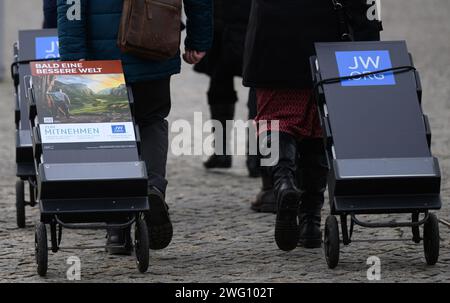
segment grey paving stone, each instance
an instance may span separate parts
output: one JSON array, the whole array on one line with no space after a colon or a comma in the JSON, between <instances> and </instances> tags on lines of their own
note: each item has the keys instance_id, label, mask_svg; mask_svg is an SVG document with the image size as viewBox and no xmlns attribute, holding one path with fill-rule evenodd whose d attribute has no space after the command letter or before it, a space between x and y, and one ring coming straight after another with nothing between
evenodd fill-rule
<instances>
[{"instance_id":1,"label":"grey paving stone","mask_svg":"<svg viewBox=\"0 0 450 303\"><path fill-rule=\"evenodd\" d=\"M49 255L49 273L47 278L39 278L35 272L33 249L33 225L38 219L38 210L27 208L27 228L21 231L15 227L14 188L14 139L12 85L9 81L0 85L0 183L0 282L66 282L66 258L76 254L82 261L82 280L86 282L334 282L366 282L367 260L369 256L380 256L382 268L382 282L450 282L450 242L449 229L441 225L441 261L434 267L425 266L422 246L410 242L398 243L355 243L342 249L340 266L333 271L327 268L321 249L308 250L298 249L289 253L279 252L273 240L274 215L254 214L249 208L249 203L258 191L259 181L247 178L243 158L236 158L233 170L217 173L206 173L202 167L202 157L169 157L168 176L170 183L168 194L175 232L172 244L165 251L151 251L150 270L145 274L137 274L133 257L111 257L101 250L77 251L64 251ZM450 2L446 0L428 0L426 4L419 0L383 1L384 39L406 39L422 77L424 92L424 109L429 114L433 130L433 152L440 158L443 175L443 189L444 207L438 214L440 218L450 219L448 200L450 193L449 177L450 167L450 56L450 24L447 19L450 14ZM183 74L173 79L173 109L171 121L182 118L192 122L194 110L207 113L206 98L207 78L193 73L190 67L183 65ZM16 0L5 0L6 15L5 26L6 38L5 63L10 62L9 50L19 28L35 28L40 26L41 15L31 12L40 10L40 1ZM67 231L63 243L67 245L100 245L104 243L104 233L88 231L79 232ZM411 237L409 229L386 229L380 230L356 229L355 237L371 240L380 237ZM246 115L245 98L248 91L239 87L240 99L238 117L244 119ZM372 219L387 220L388 216L378 216ZM324 211L325 216L328 212L328 206Z\"/></svg>"}]
</instances>

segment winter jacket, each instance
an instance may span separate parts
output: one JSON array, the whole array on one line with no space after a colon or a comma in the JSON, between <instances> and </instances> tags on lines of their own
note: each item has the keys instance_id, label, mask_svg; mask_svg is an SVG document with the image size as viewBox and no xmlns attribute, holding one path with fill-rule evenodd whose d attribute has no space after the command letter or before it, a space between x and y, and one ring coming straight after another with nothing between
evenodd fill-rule
<instances>
[{"instance_id":1,"label":"winter jacket","mask_svg":"<svg viewBox=\"0 0 450 303\"><path fill-rule=\"evenodd\" d=\"M256 88L308 88L312 86L309 59L314 53L314 43L340 41L341 33L339 29L339 17L334 8L332 0L253 0L245 48L244 61L244 85ZM379 40L381 27L380 22L368 20L367 13L370 7L365 0L345 0L348 4L345 12L347 17L345 19L353 30L353 35L356 40Z\"/></svg>"},{"instance_id":2,"label":"winter jacket","mask_svg":"<svg viewBox=\"0 0 450 303\"><path fill-rule=\"evenodd\" d=\"M130 54L122 53L117 45L117 36L122 14L123 0L81 0L81 20L68 20L67 11L72 5L67 4L67 0L57 0L58 8L58 29L61 60L77 60L81 59L94 60L122 60L125 75L128 83L142 82L166 78L180 72L181 64L180 54L165 61L158 61L142 59ZM212 21L212 0L184 0L184 5L187 18L187 37L185 41L185 46L190 49L201 51L205 51L209 49L212 43L213 28Z\"/></svg>"}]
</instances>

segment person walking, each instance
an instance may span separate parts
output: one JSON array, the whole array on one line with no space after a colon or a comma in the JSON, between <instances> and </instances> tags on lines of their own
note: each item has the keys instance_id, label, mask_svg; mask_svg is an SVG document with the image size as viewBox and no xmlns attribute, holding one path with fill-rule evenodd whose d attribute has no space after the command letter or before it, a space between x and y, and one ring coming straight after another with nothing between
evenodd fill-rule
<instances>
[{"instance_id":1,"label":"person walking","mask_svg":"<svg viewBox=\"0 0 450 303\"><path fill-rule=\"evenodd\" d=\"M235 111L235 105L238 100L237 94L235 89L234 78L242 76L242 66L245 38L251 5L251 0L213 0L214 4L214 33L213 46L202 61L193 68L196 72L207 74L210 78L210 82L207 97L211 118L212 119L220 122L222 131L214 130L215 138L215 147L214 154L208 158L204 165L206 169L221 168L230 168L232 165L232 157L230 154L230 142L229 137L233 125L225 123L234 119ZM247 166L250 177L260 177L259 164L259 156L247 154ZM249 116L249 120L254 120L256 113L256 101L254 92L250 91L248 99Z\"/></svg>"},{"instance_id":2,"label":"person walking","mask_svg":"<svg viewBox=\"0 0 450 303\"><path fill-rule=\"evenodd\" d=\"M1 2L0 3L0 81L1 83L4 79L5 73L4 59L4 39L5 31L4 33L5 27L5 22L4 13L5 15L4 8L4 1L3 1Z\"/></svg>"},{"instance_id":3,"label":"person walking","mask_svg":"<svg viewBox=\"0 0 450 303\"><path fill-rule=\"evenodd\" d=\"M275 225L275 240L279 248L286 251L292 250L299 244L307 248L315 248L321 246L321 213L327 181L328 167L317 106L313 97L311 74L308 60L314 53L314 42L342 41L342 26L343 16L350 27L354 40L378 40L381 27L378 20L368 20L368 12L371 7L365 0L316 0L312 1L278 0L253 0L247 36L244 59L244 85L256 89L258 111L256 121L279 121L279 129L271 129L269 122L267 129L259 129L260 134L268 132L268 140L273 146L279 146L279 157L278 162L269 167L259 197L259 204L252 208L261 210L262 204L268 204L265 209L275 209L277 214ZM339 10L338 4L342 4L343 10ZM267 197L262 202L260 196Z\"/></svg>"},{"instance_id":4,"label":"person walking","mask_svg":"<svg viewBox=\"0 0 450 303\"><path fill-rule=\"evenodd\" d=\"M149 230L150 249L163 249L169 245L173 234L173 230L165 197L167 185L166 174L166 167L168 148L168 123L166 119L169 114L171 107L170 85L171 76L180 72L181 64L181 59L179 54L169 59L160 61L143 59L130 54L122 53L117 45L117 41L123 6L123 0L110 0L106 2L102 0L80 0L81 18L77 20L68 20L66 13L70 6L65 0L58 0L58 29L60 44L61 60L122 60L126 81L131 87L135 104L135 120L139 127L141 139L141 156L146 163L148 176L148 193L151 212L145 216ZM187 19L187 36L185 42L186 51L183 57L188 64L196 64L202 59L212 43L213 26L212 21L212 0L183 0ZM109 230L108 235L108 244L119 245L130 242L130 231ZM129 244L126 250L110 250L111 253L128 253L132 250Z\"/></svg>"}]
</instances>

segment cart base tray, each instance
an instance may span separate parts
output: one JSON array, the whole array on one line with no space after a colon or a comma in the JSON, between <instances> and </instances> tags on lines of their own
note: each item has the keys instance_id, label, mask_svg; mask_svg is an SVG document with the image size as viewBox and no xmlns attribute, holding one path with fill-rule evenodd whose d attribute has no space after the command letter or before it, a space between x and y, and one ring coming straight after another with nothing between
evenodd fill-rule
<instances>
[{"instance_id":1,"label":"cart base tray","mask_svg":"<svg viewBox=\"0 0 450 303\"><path fill-rule=\"evenodd\" d=\"M381 214L404 213L420 212L428 210L439 210L442 206L440 195L429 194L431 195L418 195L374 196L362 196L334 197L333 201L332 214L336 215L345 213L364 214Z\"/></svg>"},{"instance_id":2,"label":"cart base tray","mask_svg":"<svg viewBox=\"0 0 450 303\"><path fill-rule=\"evenodd\" d=\"M40 203L41 218L46 222L57 216L68 223L107 222L132 214L141 212L145 212L149 210L149 203L147 197L130 197L128 198L110 198L88 199L65 199L67 200L57 199L41 200Z\"/></svg>"}]
</instances>

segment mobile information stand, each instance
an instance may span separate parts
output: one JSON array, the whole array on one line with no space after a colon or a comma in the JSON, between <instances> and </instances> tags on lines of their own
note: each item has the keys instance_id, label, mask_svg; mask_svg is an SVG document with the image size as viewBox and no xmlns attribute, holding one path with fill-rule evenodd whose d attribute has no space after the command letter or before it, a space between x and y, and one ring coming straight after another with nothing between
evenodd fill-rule
<instances>
[{"instance_id":1,"label":"mobile information stand","mask_svg":"<svg viewBox=\"0 0 450 303\"><path fill-rule=\"evenodd\" d=\"M437 262L439 254L439 229L437 217L428 210L441 209L440 190L441 178L438 160L432 156L430 149L431 136L427 117L423 114L421 106L422 91L418 74L414 67L405 42L341 42L337 43L316 43L316 57L311 58L311 67L316 90L322 124L325 133L330 172L328 184L331 214L326 221L324 240L325 255L329 268L338 266L340 246L340 237L338 223L335 215L340 216L343 245L350 244L355 225L372 228L401 227L412 227L413 241L417 243L423 240L426 262L431 265ZM378 223L364 222L356 216L363 214L392 214L395 213L412 213L411 222ZM424 225L422 238L419 229L419 225ZM348 217L350 217L350 227L348 227Z\"/></svg>"},{"instance_id":2,"label":"mobile information stand","mask_svg":"<svg viewBox=\"0 0 450 303\"><path fill-rule=\"evenodd\" d=\"M25 205L36 206L34 187L36 183L36 176L34 164L29 115L28 108L28 95L31 73L29 62L36 60L47 60L59 58L58 39L56 29L46 29L44 30L25 30L19 32L19 38L18 42L14 44L14 62L11 68L11 72L15 88L15 115L16 137L16 175L19 179L16 183L16 218L18 228L25 228ZM25 199L25 185L27 182L29 186L29 198Z\"/></svg>"},{"instance_id":3,"label":"mobile information stand","mask_svg":"<svg viewBox=\"0 0 450 303\"><path fill-rule=\"evenodd\" d=\"M140 161L138 133L131 114L129 97L120 61L83 61L69 62L52 61L48 62L30 62L31 73L28 102L32 143L36 177L36 197L40 210L40 222L36 227L36 253L38 275L45 275L47 271L48 257L48 245L46 224L50 226L50 250L56 253L60 248L62 236L62 228L75 229L92 229L127 228L134 224L135 228L134 244L139 272L144 272L148 269L149 255L148 230L142 214L150 210L147 195L147 174L144 162Z\"/></svg>"}]
</instances>

